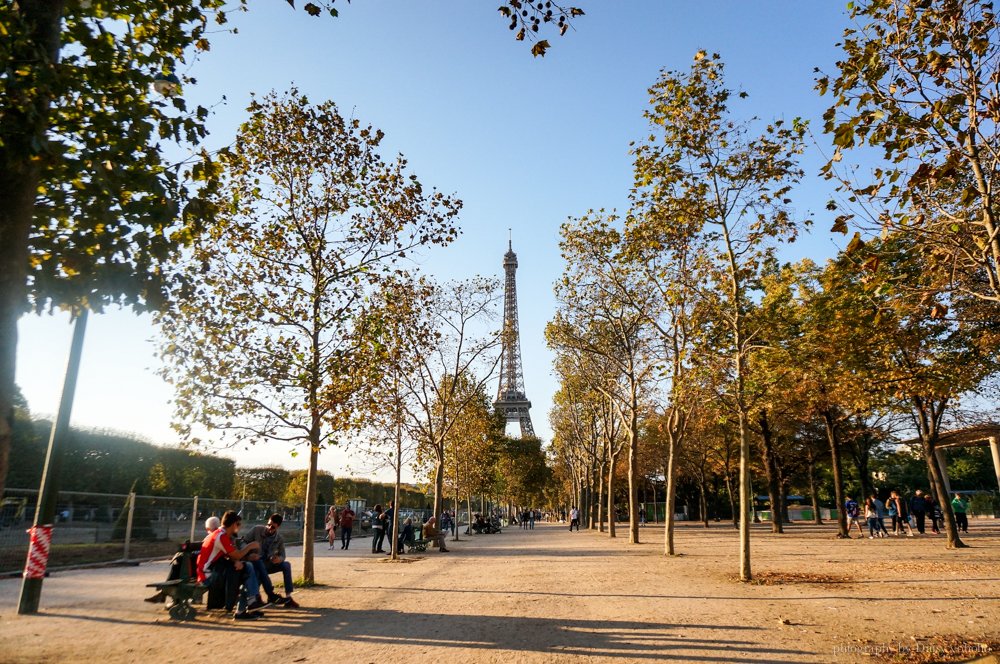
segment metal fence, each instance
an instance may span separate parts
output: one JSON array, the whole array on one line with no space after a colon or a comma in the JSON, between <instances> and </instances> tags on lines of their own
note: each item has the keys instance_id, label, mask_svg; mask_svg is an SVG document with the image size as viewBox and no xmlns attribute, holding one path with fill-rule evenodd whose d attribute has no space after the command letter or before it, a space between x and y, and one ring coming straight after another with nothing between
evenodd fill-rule
<instances>
[{"instance_id":1,"label":"metal fence","mask_svg":"<svg viewBox=\"0 0 1000 664\"><path fill-rule=\"evenodd\" d=\"M172 555L177 549L178 543L188 539L199 541L204 535L204 520L213 515L220 516L227 510L238 511L247 525L263 524L273 512L283 515L283 535L287 544L302 543L304 506L288 506L275 501L209 499L196 497L167 497L130 494L104 494L80 492L59 492L49 564L52 568L145 559ZM37 502L37 490L6 489L0 502L0 574L18 573L24 568L29 542L27 530L32 525ZM326 539L324 516L330 506L318 504L316 513L315 540ZM370 529L370 521L360 513L353 526L355 534L366 534Z\"/></svg>"}]
</instances>

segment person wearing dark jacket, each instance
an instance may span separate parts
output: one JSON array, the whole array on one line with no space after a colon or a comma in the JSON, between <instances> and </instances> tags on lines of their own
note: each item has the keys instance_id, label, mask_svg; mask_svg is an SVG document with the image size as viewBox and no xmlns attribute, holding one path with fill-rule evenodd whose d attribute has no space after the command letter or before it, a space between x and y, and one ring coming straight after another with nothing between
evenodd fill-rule
<instances>
[{"instance_id":1,"label":"person wearing dark jacket","mask_svg":"<svg viewBox=\"0 0 1000 664\"><path fill-rule=\"evenodd\" d=\"M415 540L414 531L411 518L406 518L403 523L403 526L399 534L398 545L397 551L402 553L406 544L411 543Z\"/></svg>"},{"instance_id":2,"label":"person wearing dark jacket","mask_svg":"<svg viewBox=\"0 0 1000 664\"><path fill-rule=\"evenodd\" d=\"M374 508L372 516L372 529L373 533L372 540L372 554L385 553L382 547L384 541L386 524L385 523L383 509L379 503Z\"/></svg>"},{"instance_id":3,"label":"person wearing dark jacket","mask_svg":"<svg viewBox=\"0 0 1000 664\"><path fill-rule=\"evenodd\" d=\"M927 513L931 520L932 531L935 535L940 534L940 529L943 524L943 512L941 507L933 496L928 494L925 496L927 504Z\"/></svg>"},{"instance_id":4,"label":"person wearing dark jacket","mask_svg":"<svg viewBox=\"0 0 1000 664\"><path fill-rule=\"evenodd\" d=\"M917 529L920 534L925 534L925 522L928 505L922 490L918 489L910 500L910 511L916 523Z\"/></svg>"},{"instance_id":5,"label":"person wearing dark jacket","mask_svg":"<svg viewBox=\"0 0 1000 664\"><path fill-rule=\"evenodd\" d=\"M386 540L390 542L390 550L392 539L396 530L396 513L394 507L394 501L390 500L386 509L383 514L383 519L385 526L385 531L384 536Z\"/></svg>"}]
</instances>

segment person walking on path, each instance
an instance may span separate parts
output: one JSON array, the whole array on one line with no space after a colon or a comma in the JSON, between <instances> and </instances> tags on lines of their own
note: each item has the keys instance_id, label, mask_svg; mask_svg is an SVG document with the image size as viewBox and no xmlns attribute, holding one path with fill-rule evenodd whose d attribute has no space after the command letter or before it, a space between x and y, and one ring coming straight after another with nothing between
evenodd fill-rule
<instances>
[{"instance_id":1,"label":"person walking on path","mask_svg":"<svg viewBox=\"0 0 1000 664\"><path fill-rule=\"evenodd\" d=\"M879 525L880 521L879 516L879 504L876 494L872 494L865 502L865 516L869 531L869 539L882 538L883 536L882 529Z\"/></svg>"},{"instance_id":2,"label":"person walking on path","mask_svg":"<svg viewBox=\"0 0 1000 664\"><path fill-rule=\"evenodd\" d=\"M341 549L345 550L349 549L352 533L355 513L348 504L340 516L341 540Z\"/></svg>"},{"instance_id":3,"label":"person walking on path","mask_svg":"<svg viewBox=\"0 0 1000 664\"><path fill-rule=\"evenodd\" d=\"M376 504L373 510L372 519L372 528L373 532L372 541L372 554L381 553L385 553L382 548L385 534L385 524L383 518L383 510L380 504Z\"/></svg>"},{"instance_id":4,"label":"person walking on path","mask_svg":"<svg viewBox=\"0 0 1000 664\"><path fill-rule=\"evenodd\" d=\"M390 549L395 530L396 515L394 507L394 501L390 500L386 509L383 514L383 520L385 527L384 539L390 543Z\"/></svg>"},{"instance_id":5,"label":"person walking on path","mask_svg":"<svg viewBox=\"0 0 1000 664\"><path fill-rule=\"evenodd\" d=\"M928 504L923 492L921 489L917 489L914 495L910 500L910 511L916 523L917 531L921 534L925 534L925 523L928 506Z\"/></svg>"},{"instance_id":6,"label":"person walking on path","mask_svg":"<svg viewBox=\"0 0 1000 664\"><path fill-rule=\"evenodd\" d=\"M902 499L898 491L892 490L887 506L890 515L892 519L893 534L897 536L903 535L905 530L908 537L913 537L912 529L909 524L908 516L906 510L906 501Z\"/></svg>"},{"instance_id":7,"label":"person walking on path","mask_svg":"<svg viewBox=\"0 0 1000 664\"><path fill-rule=\"evenodd\" d=\"M847 518L848 525L847 532L847 538L851 537L850 533L853 526L856 525L859 533L859 538L864 538L863 530L861 522L861 512L859 504L851 496L847 496L845 503L845 514Z\"/></svg>"},{"instance_id":8,"label":"person walking on path","mask_svg":"<svg viewBox=\"0 0 1000 664\"><path fill-rule=\"evenodd\" d=\"M570 524L569 529L571 533L575 525L577 531L579 531L579 512L575 506L570 509L569 518L570 516Z\"/></svg>"},{"instance_id":9,"label":"person walking on path","mask_svg":"<svg viewBox=\"0 0 1000 664\"><path fill-rule=\"evenodd\" d=\"M443 510L441 517L441 529L444 534L454 536L454 521L449 510Z\"/></svg>"},{"instance_id":10,"label":"person walking on path","mask_svg":"<svg viewBox=\"0 0 1000 664\"><path fill-rule=\"evenodd\" d=\"M534 529L534 527L536 516L536 512L534 508L533 507L529 512L528 530Z\"/></svg>"},{"instance_id":11,"label":"person walking on path","mask_svg":"<svg viewBox=\"0 0 1000 664\"><path fill-rule=\"evenodd\" d=\"M940 526L943 519L943 514L940 507L934 497L929 494L925 494L925 498L927 505L927 513L930 518L932 531L935 535L940 534Z\"/></svg>"},{"instance_id":12,"label":"person walking on path","mask_svg":"<svg viewBox=\"0 0 1000 664\"><path fill-rule=\"evenodd\" d=\"M952 508L954 512L957 526L964 533L968 533L968 523L967 512L969 504L967 499L966 501L961 494L955 494L955 496L951 503Z\"/></svg>"},{"instance_id":13,"label":"person walking on path","mask_svg":"<svg viewBox=\"0 0 1000 664\"><path fill-rule=\"evenodd\" d=\"M884 538L890 536L883 520L888 516L885 503L875 494L873 494L873 498L878 516L878 527Z\"/></svg>"},{"instance_id":14,"label":"person walking on path","mask_svg":"<svg viewBox=\"0 0 1000 664\"><path fill-rule=\"evenodd\" d=\"M334 549L335 534L336 528L339 518L339 512L335 505L331 505L327 513L325 526L327 533L329 545L329 549Z\"/></svg>"}]
</instances>

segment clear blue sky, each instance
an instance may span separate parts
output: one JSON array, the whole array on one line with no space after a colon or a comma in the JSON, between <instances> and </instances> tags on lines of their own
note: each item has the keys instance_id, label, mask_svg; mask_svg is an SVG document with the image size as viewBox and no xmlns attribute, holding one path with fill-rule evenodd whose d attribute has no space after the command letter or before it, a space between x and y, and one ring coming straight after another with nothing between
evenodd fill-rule
<instances>
[{"instance_id":1,"label":"clear blue sky","mask_svg":"<svg viewBox=\"0 0 1000 664\"><path fill-rule=\"evenodd\" d=\"M216 35L212 49L189 71L198 81L183 92L188 101L212 105L227 96L211 120L210 148L231 142L252 91L284 90L293 82L314 100L334 99L343 111L386 131L386 150L403 152L422 181L463 198L462 238L451 247L428 254L421 267L441 280L483 274L500 276L509 226L519 260L518 284L525 381L537 433L549 438L547 414L556 386L542 332L555 307L551 288L562 268L557 246L560 223L591 208L624 207L632 173L627 143L645 134L646 91L662 69L686 69L699 48L720 53L727 64L727 83L751 94L735 108L742 116L811 118L820 145L827 144L818 122L827 102L812 91L814 66L830 71L838 54L835 46L846 24L845 2L627 0L577 0L587 13L565 37L549 36L552 47L545 58L532 58L525 43L516 43L496 13L496 3L483 0L362 0L338 4L340 19L312 18L278 0L252 2L250 14L232 16L239 35ZM169 390L151 371L156 365L149 339L156 333L148 318L114 310L91 318L73 420L76 425L133 431L163 445L176 442L169 428ZM67 320L60 315L22 318L17 379L35 413L55 412L71 334ZM835 250L824 205L831 187L816 175L822 157L814 150L804 160L809 175L794 196L798 210L815 212L818 222L810 234L784 252L787 259L830 256ZM298 469L306 462L275 445L233 454L241 465L276 464ZM364 464L337 450L321 454L321 467L339 475L359 473Z\"/></svg>"}]
</instances>

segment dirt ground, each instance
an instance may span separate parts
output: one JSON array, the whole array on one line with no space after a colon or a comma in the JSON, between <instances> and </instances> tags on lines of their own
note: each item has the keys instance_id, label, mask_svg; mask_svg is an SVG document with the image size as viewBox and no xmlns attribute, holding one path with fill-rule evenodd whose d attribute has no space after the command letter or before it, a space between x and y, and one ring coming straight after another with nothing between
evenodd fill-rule
<instances>
[{"instance_id":1,"label":"dirt ground","mask_svg":"<svg viewBox=\"0 0 1000 664\"><path fill-rule=\"evenodd\" d=\"M223 647L233 662L530 662L591 661L785 662L880 661L879 653L893 661L942 661L945 644L961 651L959 659L975 659L986 645L1000 643L1000 521L973 522L967 550L946 551L941 537L836 540L831 527L794 525L782 536L771 535L765 526L755 526L753 552L756 584L737 583L737 537L731 525L715 524L707 531L694 523L678 526L676 558L662 557L662 527L642 528L643 544L628 546L623 526L616 541L594 532L569 533L562 525L539 525L532 531L511 529L450 544L451 553L427 552L398 564L370 554L370 540L356 540L350 552L319 547L316 578L326 586L295 593L301 610L271 609L261 621L236 623L220 613L200 613L192 623L172 623L161 605L144 604L145 583L164 579L166 564L57 573L45 581L39 616L16 616L19 579L0 580L0 662L191 662Z\"/></svg>"}]
</instances>

